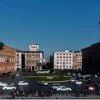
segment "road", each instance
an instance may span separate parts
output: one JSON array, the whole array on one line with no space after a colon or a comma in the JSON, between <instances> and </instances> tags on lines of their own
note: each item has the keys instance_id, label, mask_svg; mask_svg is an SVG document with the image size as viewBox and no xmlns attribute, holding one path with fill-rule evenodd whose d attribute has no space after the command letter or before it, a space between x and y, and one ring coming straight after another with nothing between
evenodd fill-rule
<instances>
[{"instance_id":1,"label":"road","mask_svg":"<svg viewBox=\"0 0 100 100\"><path fill-rule=\"evenodd\" d=\"M51 91L51 89L53 82L51 82L50 82L48 86L37 85L39 84L35 81L33 80L27 80L26 77L26 72L16 72L7 77L0 77L0 82L4 82L8 84L14 83L15 85L16 86L17 86L17 90L14 92L18 92L19 90L20 94L21 97L22 96L23 96L25 95L20 93L24 93L25 91L28 95L27 96L31 98L34 97L40 97L38 96L43 97L41 96L52 98L56 95L57 96L58 94L61 98L64 97L70 97L70 98L76 96L74 97L78 96L75 94L78 94L76 93L81 94L81 98L83 94L80 93L83 91L85 91L86 87L86 84L84 83L80 84L82 85L77 85L73 82L65 81L67 82L54 82L55 83L68 87L72 88L72 92L66 93L68 92L64 92L58 91L60 92L56 91ZM24 81L29 83L29 85L27 86L20 86L16 85L18 84L19 81ZM99 83L100 82L100 78L93 78L93 80L97 83ZM17 75L15 74L19 74L19 76L16 76ZM15 77L12 78L12 76L15 76ZM73 92L74 90L75 92L75 93ZM18 96L16 98L20 97ZM72 95L73 93L73 96Z\"/></svg>"}]
</instances>

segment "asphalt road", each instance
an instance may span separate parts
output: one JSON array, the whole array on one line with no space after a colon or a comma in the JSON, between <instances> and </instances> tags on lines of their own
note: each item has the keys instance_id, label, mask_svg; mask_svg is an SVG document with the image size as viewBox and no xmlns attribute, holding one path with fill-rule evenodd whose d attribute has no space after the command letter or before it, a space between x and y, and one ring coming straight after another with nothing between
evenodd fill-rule
<instances>
[{"instance_id":1,"label":"asphalt road","mask_svg":"<svg viewBox=\"0 0 100 100\"><path fill-rule=\"evenodd\" d=\"M64 86L72 88L73 91L80 93L81 91L85 91L86 87L86 84L82 83L81 85L77 85L73 82L66 82L68 81L64 82L53 82L55 83L51 82L50 82L48 86L37 85L39 84L35 81L31 80L32 81L26 80L25 76L26 78L26 72L16 72L10 75L11 76L4 77L0 77L0 82L4 82L8 84L14 83L16 87L17 86L18 87L17 90L20 91L27 91L28 93L29 94L33 94L31 93L36 94L37 94L38 91L38 95L42 90L43 92L43 93L49 96L50 96L50 90L52 86L52 84L56 83ZM29 83L29 85L27 86L19 86L17 85L19 81L25 81ZM57 94L65 95L64 94L66 95L67 92L63 92L59 91L61 92L54 91L53 90L52 95ZM99 83L100 82L100 78L93 78L94 82ZM16 74L19 74L19 76L16 76ZM14 76L13 78L11 77Z\"/></svg>"}]
</instances>

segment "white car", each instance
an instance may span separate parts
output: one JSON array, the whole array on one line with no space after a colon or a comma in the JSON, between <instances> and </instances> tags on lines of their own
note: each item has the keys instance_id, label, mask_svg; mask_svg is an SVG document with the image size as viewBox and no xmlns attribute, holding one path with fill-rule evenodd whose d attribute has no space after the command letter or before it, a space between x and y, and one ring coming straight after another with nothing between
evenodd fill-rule
<instances>
[{"instance_id":1,"label":"white car","mask_svg":"<svg viewBox=\"0 0 100 100\"><path fill-rule=\"evenodd\" d=\"M60 86L55 90L60 91L72 91L72 89L68 87L64 86Z\"/></svg>"},{"instance_id":2,"label":"white car","mask_svg":"<svg viewBox=\"0 0 100 100\"><path fill-rule=\"evenodd\" d=\"M43 81L39 81L38 83L39 85L43 85L47 86L49 84L47 82Z\"/></svg>"},{"instance_id":3,"label":"white car","mask_svg":"<svg viewBox=\"0 0 100 100\"><path fill-rule=\"evenodd\" d=\"M0 82L0 86L6 86L8 84L6 83Z\"/></svg>"},{"instance_id":4,"label":"white car","mask_svg":"<svg viewBox=\"0 0 100 100\"><path fill-rule=\"evenodd\" d=\"M75 84L79 84L79 85L83 83L80 81L76 81Z\"/></svg>"},{"instance_id":5,"label":"white car","mask_svg":"<svg viewBox=\"0 0 100 100\"><path fill-rule=\"evenodd\" d=\"M56 89L61 86L59 85L61 84L52 84L52 89Z\"/></svg>"},{"instance_id":6,"label":"white car","mask_svg":"<svg viewBox=\"0 0 100 100\"><path fill-rule=\"evenodd\" d=\"M75 79L71 79L70 82L76 82L76 80Z\"/></svg>"},{"instance_id":7,"label":"white car","mask_svg":"<svg viewBox=\"0 0 100 100\"><path fill-rule=\"evenodd\" d=\"M4 90L12 90L16 89L16 87L11 85L7 85L2 88Z\"/></svg>"},{"instance_id":8,"label":"white car","mask_svg":"<svg viewBox=\"0 0 100 100\"><path fill-rule=\"evenodd\" d=\"M35 73L39 74L40 73L41 74L46 73L50 73L50 70L40 70Z\"/></svg>"},{"instance_id":9,"label":"white car","mask_svg":"<svg viewBox=\"0 0 100 100\"><path fill-rule=\"evenodd\" d=\"M29 85L29 83L24 81L19 81L18 85Z\"/></svg>"},{"instance_id":10,"label":"white car","mask_svg":"<svg viewBox=\"0 0 100 100\"><path fill-rule=\"evenodd\" d=\"M16 74L16 76L19 76L19 74Z\"/></svg>"}]
</instances>

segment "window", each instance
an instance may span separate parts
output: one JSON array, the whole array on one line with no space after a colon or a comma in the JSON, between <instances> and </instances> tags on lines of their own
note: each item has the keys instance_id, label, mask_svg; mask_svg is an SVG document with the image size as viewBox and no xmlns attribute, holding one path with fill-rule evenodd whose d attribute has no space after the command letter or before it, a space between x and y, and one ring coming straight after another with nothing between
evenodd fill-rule
<instances>
[{"instance_id":1,"label":"window","mask_svg":"<svg viewBox=\"0 0 100 100\"><path fill-rule=\"evenodd\" d=\"M19 61L16 62L19 63Z\"/></svg>"},{"instance_id":2,"label":"window","mask_svg":"<svg viewBox=\"0 0 100 100\"><path fill-rule=\"evenodd\" d=\"M65 64L65 62L62 63Z\"/></svg>"},{"instance_id":3,"label":"window","mask_svg":"<svg viewBox=\"0 0 100 100\"><path fill-rule=\"evenodd\" d=\"M59 56L56 57L59 58Z\"/></svg>"},{"instance_id":4,"label":"window","mask_svg":"<svg viewBox=\"0 0 100 100\"><path fill-rule=\"evenodd\" d=\"M59 62L56 63L59 64Z\"/></svg>"},{"instance_id":5,"label":"window","mask_svg":"<svg viewBox=\"0 0 100 100\"><path fill-rule=\"evenodd\" d=\"M62 57L65 58L65 56Z\"/></svg>"},{"instance_id":6,"label":"window","mask_svg":"<svg viewBox=\"0 0 100 100\"><path fill-rule=\"evenodd\" d=\"M16 55L19 56L19 54Z\"/></svg>"},{"instance_id":7,"label":"window","mask_svg":"<svg viewBox=\"0 0 100 100\"><path fill-rule=\"evenodd\" d=\"M59 61L59 59L56 60Z\"/></svg>"}]
</instances>

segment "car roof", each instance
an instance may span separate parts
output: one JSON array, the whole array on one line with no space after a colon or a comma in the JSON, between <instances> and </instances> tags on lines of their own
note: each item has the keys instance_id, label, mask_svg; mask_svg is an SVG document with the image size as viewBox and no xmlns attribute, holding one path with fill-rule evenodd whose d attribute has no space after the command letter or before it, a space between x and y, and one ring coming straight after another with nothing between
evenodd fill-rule
<instances>
[{"instance_id":1,"label":"car roof","mask_svg":"<svg viewBox=\"0 0 100 100\"><path fill-rule=\"evenodd\" d=\"M26 82L24 81L18 81L21 82Z\"/></svg>"},{"instance_id":2,"label":"car roof","mask_svg":"<svg viewBox=\"0 0 100 100\"><path fill-rule=\"evenodd\" d=\"M11 86L12 88L12 85L5 85L7 86Z\"/></svg>"}]
</instances>

